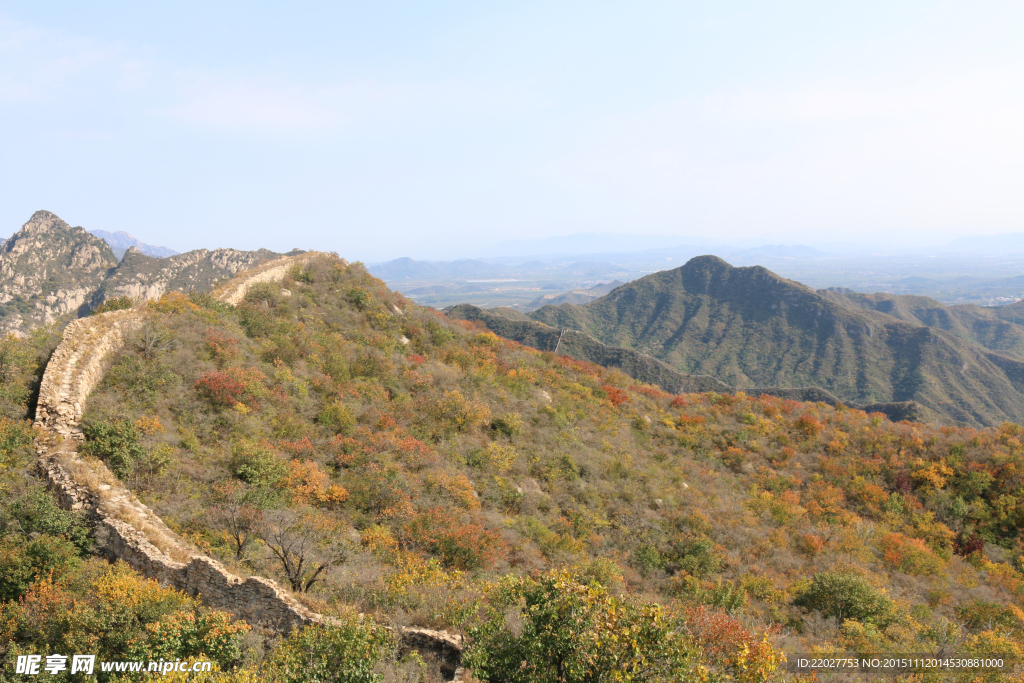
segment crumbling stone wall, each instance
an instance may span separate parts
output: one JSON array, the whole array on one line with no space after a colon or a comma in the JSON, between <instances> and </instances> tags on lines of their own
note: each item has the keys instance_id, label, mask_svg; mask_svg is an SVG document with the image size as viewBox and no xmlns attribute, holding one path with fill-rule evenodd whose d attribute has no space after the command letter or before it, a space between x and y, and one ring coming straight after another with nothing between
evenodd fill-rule
<instances>
[{"instance_id":1,"label":"crumbling stone wall","mask_svg":"<svg viewBox=\"0 0 1024 683\"><path fill-rule=\"evenodd\" d=\"M43 375L35 421L41 432L36 444L40 470L63 507L84 512L93 524L97 538L110 556L123 560L143 574L192 595L200 596L205 603L253 623L283 633L295 627L328 622L329 618L307 609L273 581L259 576L237 577L214 559L202 554L170 529L99 461L81 457L75 445L84 438L80 426L86 399L101 380L113 351L119 350L143 323L144 311L133 309L96 315L73 322L65 330L62 341L52 356ZM430 651L441 660L444 669L457 680L464 680L466 674L459 666L462 649L461 636L427 629L402 629L401 647ZM322 255L315 252L278 259L239 276L215 290L215 297L232 305L240 303L253 283L281 280L291 267Z\"/></svg>"}]
</instances>

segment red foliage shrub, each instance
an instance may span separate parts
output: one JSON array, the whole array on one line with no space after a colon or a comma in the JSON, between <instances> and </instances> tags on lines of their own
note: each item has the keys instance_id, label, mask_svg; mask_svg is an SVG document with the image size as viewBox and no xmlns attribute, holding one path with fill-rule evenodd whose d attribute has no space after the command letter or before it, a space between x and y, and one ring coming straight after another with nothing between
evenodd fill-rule
<instances>
[{"instance_id":1,"label":"red foliage shrub","mask_svg":"<svg viewBox=\"0 0 1024 683\"><path fill-rule=\"evenodd\" d=\"M629 386L630 390L647 396L654 399L659 400L665 399L673 395L654 387L638 385Z\"/></svg>"},{"instance_id":2,"label":"red foliage shrub","mask_svg":"<svg viewBox=\"0 0 1024 683\"><path fill-rule=\"evenodd\" d=\"M403 528L403 536L414 546L438 556L445 566L462 570L473 570L490 566L507 552L507 545L497 532L486 528L483 523L474 519L463 521L450 512L438 507L414 516Z\"/></svg>"},{"instance_id":3,"label":"red foliage shrub","mask_svg":"<svg viewBox=\"0 0 1024 683\"><path fill-rule=\"evenodd\" d=\"M600 388L607 393L608 400L612 403L613 406L617 407L624 403L628 403L631 399L628 393L624 390L608 385L605 385Z\"/></svg>"},{"instance_id":4,"label":"red foliage shrub","mask_svg":"<svg viewBox=\"0 0 1024 683\"><path fill-rule=\"evenodd\" d=\"M966 537L962 535L955 541L954 547L954 551L958 556L967 557L974 553L982 553L984 550L984 541L975 532L972 536Z\"/></svg>"},{"instance_id":5,"label":"red foliage shrub","mask_svg":"<svg viewBox=\"0 0 1024 683\"><path fill-rule=\"evenodd\" d=\"M824 424L814 417L808 414L804 414L799 417L794 424L794 427L810 437L819 435L824 430Z\"/></svg>"},{"instance_id":6,"label":"red foliage shrub","mask_svg":"<svg viewBox=\"0 0 1024 683\"><path fill-rule=\"evenodd\" d=\"M671 401L670 406L673 407L683 407L690 404L680 395L678 395Z\"/></svg>"},{"instance_id":7,"label":"red foliage shrub","mask_svg":"<svg viewBox=\"0 0 1024 683\"><path fill-rule=\"evenodd\" d=\"M265 395L266 391L264 384L266 377L258 368L251 368L247 370L235 367L222 371L205 371L196 382L195 387L200 396L221 407L232 407L239 403L246 403L248 407L254 409L258 408L257 399Z\"/></svg>"}]
</instances>

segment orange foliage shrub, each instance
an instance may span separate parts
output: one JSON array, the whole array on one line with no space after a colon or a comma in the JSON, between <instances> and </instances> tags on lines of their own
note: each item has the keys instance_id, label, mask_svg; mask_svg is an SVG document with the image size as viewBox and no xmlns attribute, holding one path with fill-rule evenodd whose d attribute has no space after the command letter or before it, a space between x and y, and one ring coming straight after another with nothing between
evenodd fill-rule
<instances>
[{"instance_id":1,"label":"orange foliage shrub","mask_svg":"<svg viewBox=\"0 0 1024 683\"><path fill-rule=\"evenodd\" d=\"M331 484L329 476L321 470L316 462L293 459L288 464L288 471L279 485L290 493L294 502L301 504L320 505L326 507L336 507L348 499L348 491L343 487L337 484Z\"/></svg>"},{"instance_id":2,"label":"orange foliage shrub","mask_svg":"<svg viewBox=\"0 0 1024 683\"><path fill-rule=\"evenodd\" d=\"M492 566L496 560L507 553L507 545L497 532L488 528L479 520L464 521L448 511L440 508L434 508L414 516L403 528L403 535L414 546L438 556L446 567L464 570L473 570Z\"/></svg>"},{"instance_id":3,"label":"orange foliage shrub","mask_svg":"<svg viewBox=\"0 0 1024 683\"><path fill-rule=\"evenodd\" d=\"M797 540L797 548L806 555L813 556L825 548L825 541L818 535L810 533L806 533L799 536Z\"/></svg>"},{"instance_id":4,"label":"orange foliage shrub","mask_svg":"<svg viewBox=\"0 0 1024 683\"><path fill-rule=\"evenodd\" d=\"M910 538L898 533L888 533L882 537L879 543L879 548L883 554L883 560L890 568L898 570L908 574L920 576L936 574L944 568L945 562L932 551L923 540Z\"/></svg>"}]
</instances>

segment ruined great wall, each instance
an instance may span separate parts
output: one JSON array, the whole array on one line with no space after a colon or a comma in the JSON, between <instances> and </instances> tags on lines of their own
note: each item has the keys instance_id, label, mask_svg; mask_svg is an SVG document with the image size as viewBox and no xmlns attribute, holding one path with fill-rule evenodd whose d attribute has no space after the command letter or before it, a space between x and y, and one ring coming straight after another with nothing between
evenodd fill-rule
<instances>
[{"instance_id":1,"label":"ruined great wall","mask_svg":"<svg viewBox=\"0 0 1024 683\"><path fill-rule=\"evenodd\" d=\"M100 460L82 458L75 447L83 438L80 425L87 397L101 381L111 356L143 325L145 312L137 308L94 315L69 323L43 374L35 421L41 432L35 443L41 472L63 507L83 512L93 525L98 543L110 557L125 561L142 574L201 599L206 605L229 612L250 623L284 634L298 626L329 623L331 619L306 608L273 580L257 576L239 577L227 570L220 562L201 553L176 534L115 477ZM459 682L468 676L459 666L463 644L460 636L427 629L407 628L400 631L400 647L432 652L442 664L442 670ZM238 276L213 291L214 297L233 306L241 302L251 285L261 282L281 281L292 267L326 255L312 252L274 260Z\"/></svg>"}]
</instances>

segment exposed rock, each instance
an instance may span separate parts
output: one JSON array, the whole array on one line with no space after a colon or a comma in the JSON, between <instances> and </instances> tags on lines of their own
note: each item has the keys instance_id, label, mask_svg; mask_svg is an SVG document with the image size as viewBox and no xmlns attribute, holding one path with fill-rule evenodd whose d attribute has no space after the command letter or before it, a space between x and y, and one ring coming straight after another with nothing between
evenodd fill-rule
<instances>
[{"instance_id":1,"label":"exposed rock","mask_svg":"<svg viewBox=\"0 0 1024 683\"><path fill-rule=\"evenodd\" d=\"M34 326L47 323L67 315L76 315L105 278L109 270L118 264L107 242L90 234L81 227L72 227L55 215L46 211L37 211L29 220L0 250L0 333L23 332Z\"/></svg>"}]
</instances>

